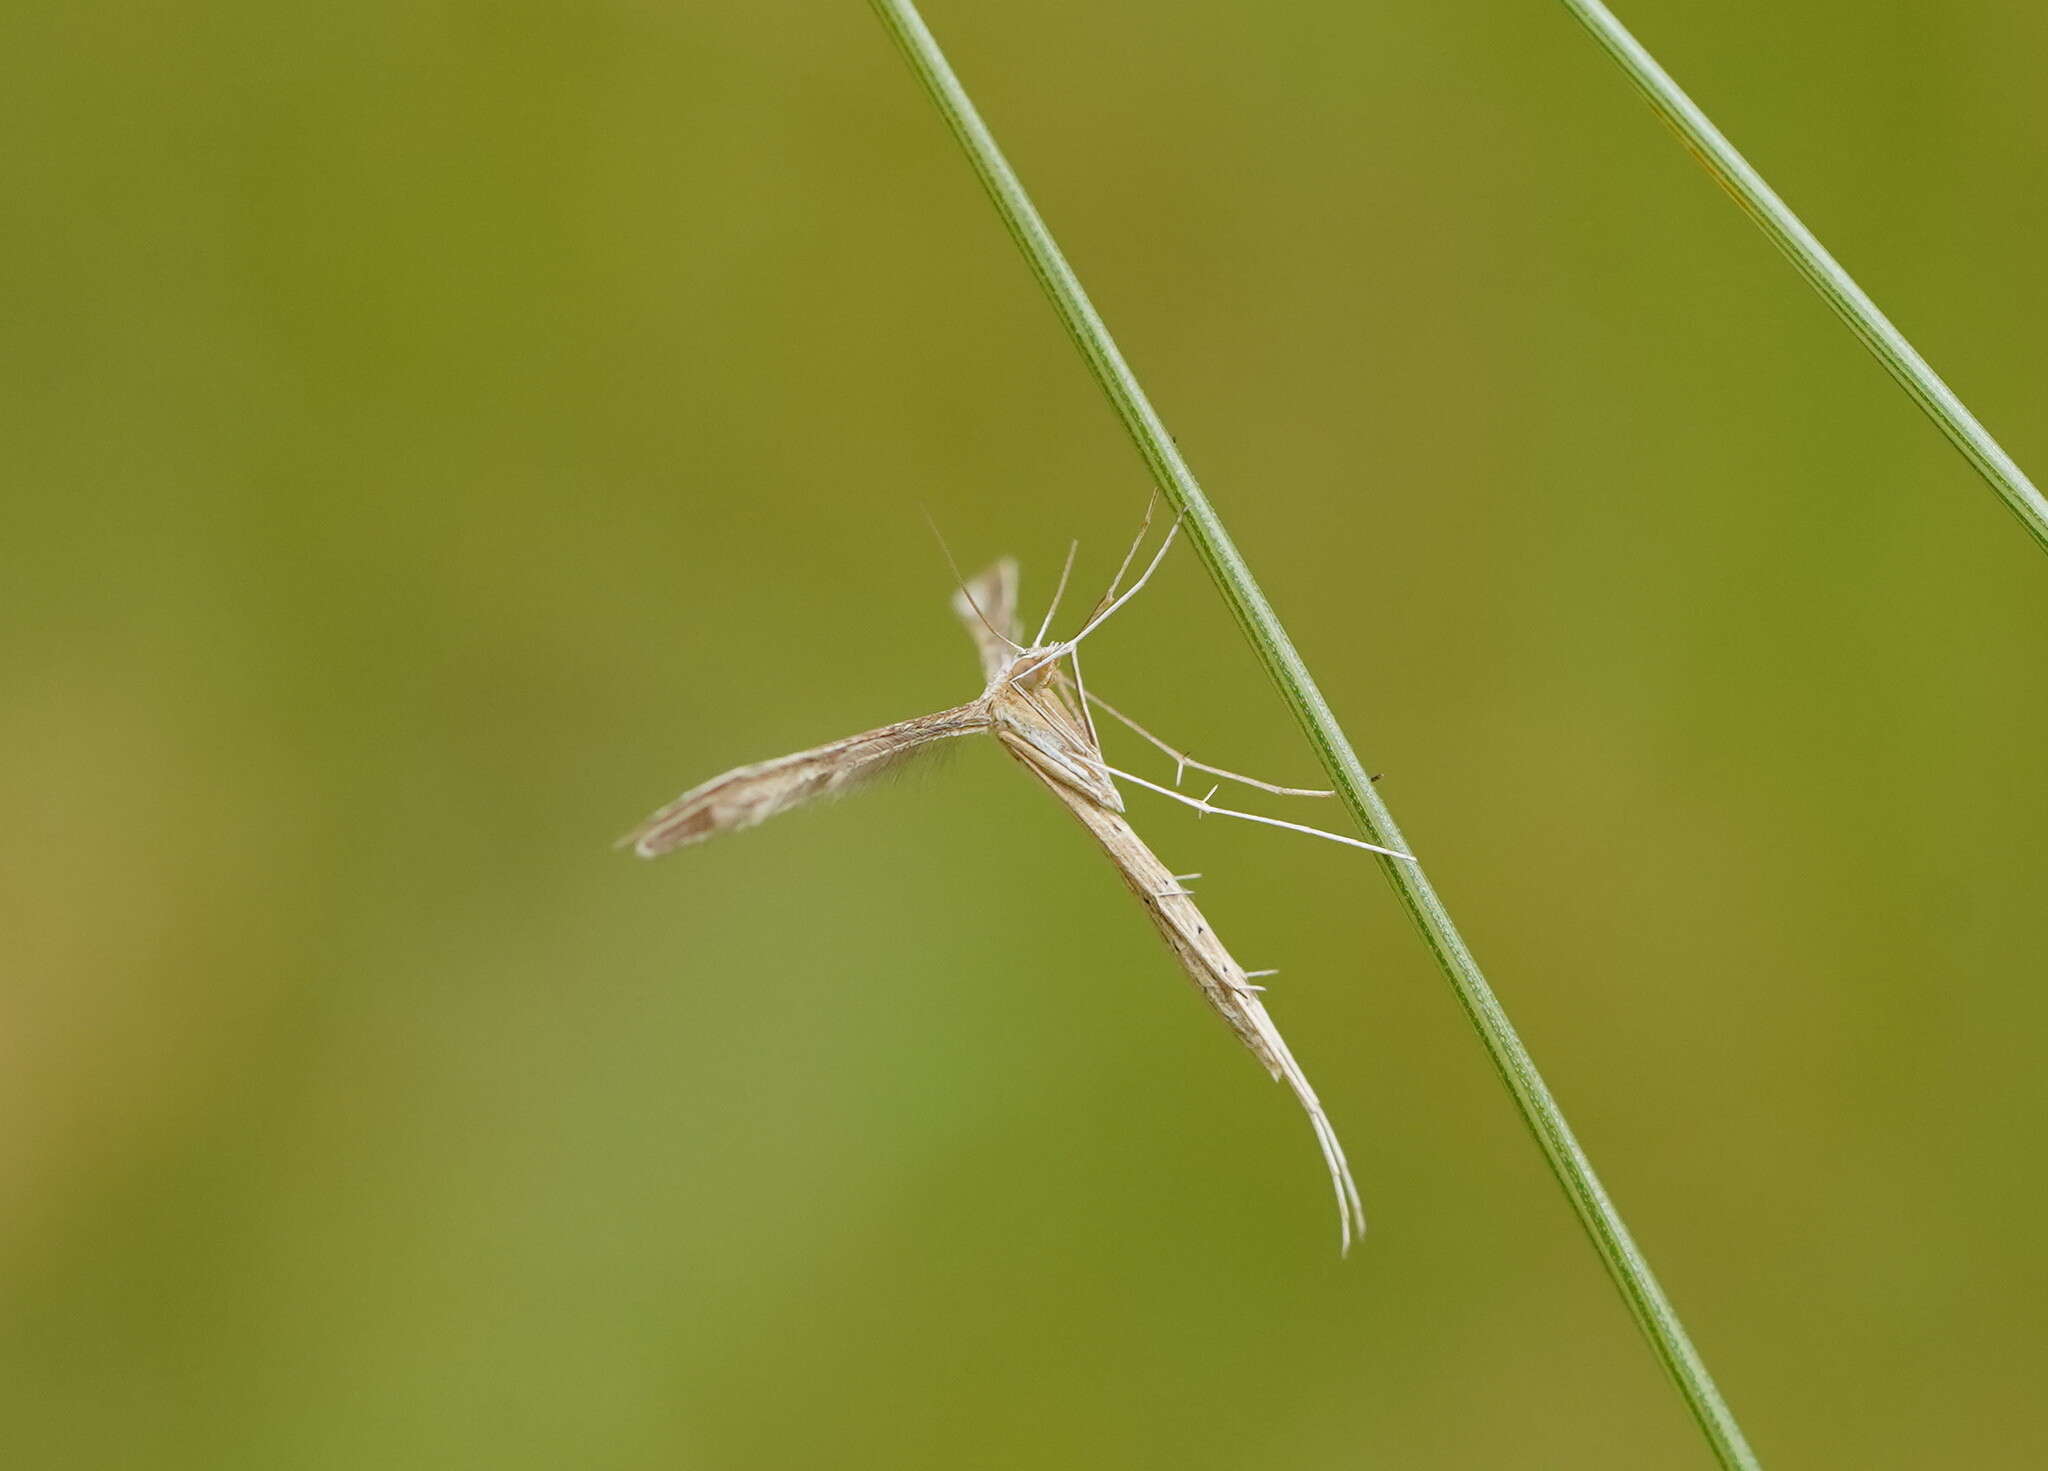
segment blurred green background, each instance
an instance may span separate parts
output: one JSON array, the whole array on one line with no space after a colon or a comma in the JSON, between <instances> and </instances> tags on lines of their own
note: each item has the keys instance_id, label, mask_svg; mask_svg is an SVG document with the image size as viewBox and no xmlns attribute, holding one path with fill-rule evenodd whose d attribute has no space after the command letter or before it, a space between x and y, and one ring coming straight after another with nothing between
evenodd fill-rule
<instances>
[{"instance_id":1,"label":"blurred green background","mask_svg":"<svg viewBox=\"0 0 2048 1471\"><path fill-rule=\"evenodd\" d=\"M1132 800L1247 965L1281 967L1272 1003L1350 1146L1375 1225L1345 1263L1308 1130L1188 989L1085 836L991 746L852 801L650 866L607 848L645 810L717 770L967 698L978 680L922 510L971 563L1015 551L1035 607L1069 535L1096 586L1135 524L1147 481L909 73L861 4L372 4L12 5L0 23L0 422L7 464L0 598L0 1433L20 1467L1689 1467L1707 1459L1381 878L1344 850ZM929 12L1385 787L1766 1459L1779 1467L2035 1467L2047 1460L2041 1176L2047 565L1952 451L1681 152L1557 5L934 4ZM2048 12L1993 1L1637 4L1628 18L2034 471L2043 467ZM1315 768L1192 558L1180 554L1090 661L1103 691L1201 756L1290 781Z\"/></svg>"}]
</instances>

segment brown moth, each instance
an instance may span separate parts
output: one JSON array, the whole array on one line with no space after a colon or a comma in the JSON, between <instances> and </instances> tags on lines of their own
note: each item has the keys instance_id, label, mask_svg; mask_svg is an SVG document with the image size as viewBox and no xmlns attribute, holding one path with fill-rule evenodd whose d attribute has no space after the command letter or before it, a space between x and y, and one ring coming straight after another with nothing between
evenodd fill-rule
<instances>
[{"instance_id":1,"label":"brown moth","mask_svg":"<svg viewBox=\"0 0 2048 1471\"><path fill-rule=\"evenodd\" d=\"M1365 1227L1361 1202L1340 1144L1319 1100L1264 1007L1259 989L1214 933L1185 886L1134 832L1114 776L1203 810L1280 826L1403 858L1409 856L1339 835L1221 807L1114 769L1105 763L1090 708L1100 708L1175 758L1179 772L1192 768L1286 795L1330 795L1255 781L1191 760L1087 692L1080 678L1078 644L1142 588L1173 543L1177 522L1143 573L1120 595L1117 590L1137 551L1136 545L1080 633L1065 641L1046 643L1052 608L1029 647L1018 640L1016 563L1006 558L958 589L952 604L978 647L987 685L974 701L787 756L737 768L692 789L652 815L619 843L648 859L721 833L741 830L814 798L842 793L943 740L989 732L1093 835L1146 911L1190 980L1269 1073L1289 1087L1308 1116L1337 1194L1344 1250ZM1054 609L1068 578L1063 571Z\"/></svg>"}]
</instances>

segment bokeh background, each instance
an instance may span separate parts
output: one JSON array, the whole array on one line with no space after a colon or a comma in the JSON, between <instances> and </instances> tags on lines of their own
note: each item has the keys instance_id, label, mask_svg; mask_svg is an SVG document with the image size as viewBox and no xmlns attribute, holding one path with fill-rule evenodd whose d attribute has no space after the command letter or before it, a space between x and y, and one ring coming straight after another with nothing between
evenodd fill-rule
<instances>
[{"instance_id":1,"label":"bokeh background","mask_svg":"<svg viewBox=\"0 0 2048 1471\"><path fill-rule=\"evenodd\" d=\"M861 4L367 4L13 5L0 20L0 437L6 460L0 590L0 1433L19 1467L1692 1467L1707 1459L1380 876L1345 850L1133 801L1248 965L1281 967L1273 1002L1352 1149L1375 1229L1347 1263L1301 1117L1198 1004L1085 836L991 746L857 799L649 866L607 847L642 812L714 771L966 698L978 683L925 510L968 562L1014 551L1039 597L1070 535L1099 584L1143 507L1146 479L907 70ZM930 12L1419 846L1769 1464L2033 1467L2047 1461L2042 1174L2048 567L1961 461L1680 151L1557 5L933 3ZM1995 0L1635 1L1625 14L2036 473L2043 469L2048 13ZM1104 692L1212 761L1306 781L1312 760L1191 558L1179 555L1092 655Z\"/></svg>"}]
</instances>

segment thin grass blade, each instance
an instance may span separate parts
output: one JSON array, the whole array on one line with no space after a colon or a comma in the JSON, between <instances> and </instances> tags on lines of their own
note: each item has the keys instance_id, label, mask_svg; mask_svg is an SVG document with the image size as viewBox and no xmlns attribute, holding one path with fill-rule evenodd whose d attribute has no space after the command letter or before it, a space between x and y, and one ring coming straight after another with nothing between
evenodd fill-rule
<instances>
[{"instance_id":1,"label":"thin grass blade","mask_svg":"<svg viewBox=\"0 0 2048 1471\"><path fill-rule=\"evenodd\" d=\"M916 8L909 0L870 0L932 98L1166 496L1182 515L1189 539L1313 745L1354 819L1372 842L1412 852L1279 620L1052 235ZM1738 1424L1531 1058L1420 864L1384 857L1375 859L1418 926L1622 1295L1720 1461L1730 1471L1756 1471L1759 1465Z\"/></svg>"},{"instance_id":2,"label":"thin grass blade","mask_svg":"<svg viewBox=\"0 0 2048 1471\"><path fill-rule=\"evenodd\" d=\"M1717 127L1601 0L1562 0L1565 6L1617 63L1655 111L1683 139L1689 151L1776 246L1981 475L2039 546L2048 551L2048 501L2010 456L1861 287Z\"/></svg>"}]
</instances>

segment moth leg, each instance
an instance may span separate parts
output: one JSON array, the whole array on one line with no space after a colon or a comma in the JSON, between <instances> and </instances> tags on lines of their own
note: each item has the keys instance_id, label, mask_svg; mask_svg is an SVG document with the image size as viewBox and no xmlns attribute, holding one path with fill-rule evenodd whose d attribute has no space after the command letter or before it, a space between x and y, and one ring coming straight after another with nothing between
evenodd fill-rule
<instances>
[{"instance_id":1,"label":"moth leg","mask_svg":"<svg viewBox=\"0 0 2048 1471\"><path fill-rule=\"evenodd\" d=\"M1179 785L1187 770L1196 770L1277 795L1328 798L1336 795L1332 790L1295 788L1272 783L1201 762L1174 747L1104 700L1090 692L1076 680L1069 681L1085 705L1100 709L1176 762L1175 786ZM1060 678L1065 682L1068 678L1062 671Z\"/></svg>"},{"instance_id":2,"label":"moth leg","mask_svg":"<svg viewBox=\"0 0 2048 1471\"><path fill-rule=\"evenodd\" d=\"M1071 675L1067 669L1055 666L1055 675L1063 685L1080 697L1079 712L1092 748L1099 751L1102 747L1094 720L1091 702L1084 681L1078 648L1069 648L1067 662L1071 667Z\"/></svg>"},{"instance_id":3,"label":"moth leg","mask_svg":"<svg viewBox=\"0 0 2048 1471\"><path fill-rule=\"evenodd\" d=\"M1176 516L1155 554L1132 585L1099 608L1078 633L1064 642L1063 647L1070 650L1097 629L1147 585L1160 566L1179 534L1183 517ZM1150 512L1148 507L1147 521L1149 525Z\"/></svg>"},{"instance_id":4,"label":"moth leg","mask_svg":"<svg viewBox=\"0 0 2048 1471\"><path fill-rule=\"evenodd\" d=\"M1054 617L1067 588L1078 549L1078 540L1070 540L1069 548L1056 587L1033 642L1034 647L1043 645Z\"/></svg>"},{"instance_id":5,"label":"moth leg","mask_svg":"<svg viewBox=\"0 0 2048 1471\"><path fill-rule=\"evenodd\" d=\"M1158 493L1155 489L1149 495L1138 532L1126 552L1107 590L1091 611L1086 622L1090 622L1114 602L1124 577L1149 534L1158 500Z\"/></svg>"},{"instance_id":6,"label":"moth leg","mask_svg":"<svg viewBox=\"0 0 2048 1471\"><path fill-rule=\"evenodd\" d=\"M1412 862L1416 861L1411 854L1332 832L1257 814L1214 806L1207 797L1196 798L1099 762L1102 770L1112 776L1132 782L1151 791L1195 808L1203 813L1230 817L1319 837L1349 846Z\"/></svg>"}]
</instances>

